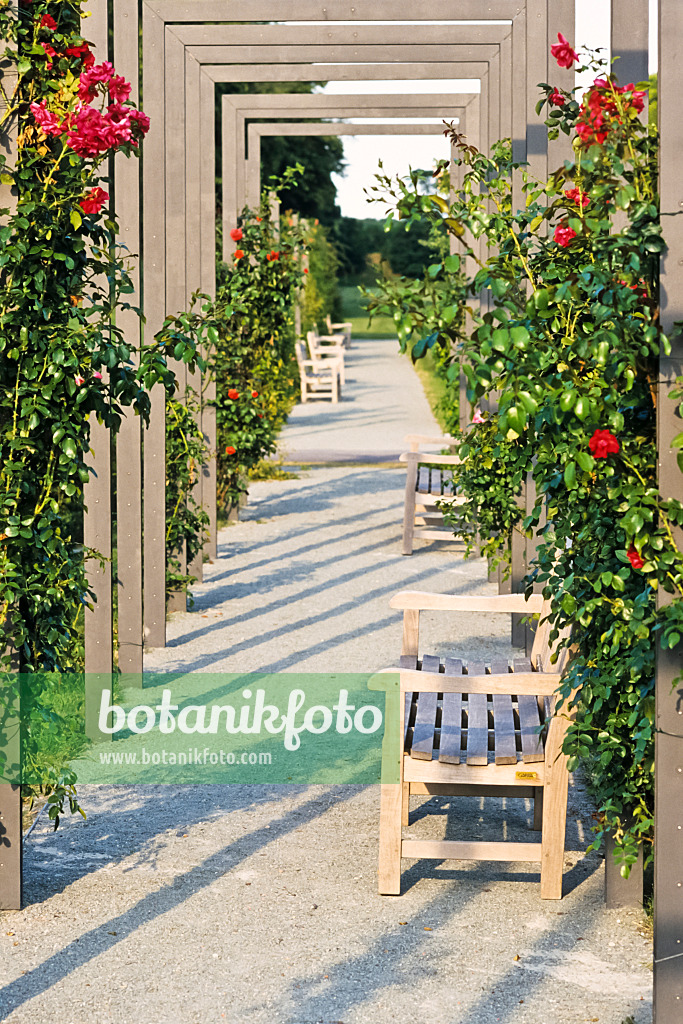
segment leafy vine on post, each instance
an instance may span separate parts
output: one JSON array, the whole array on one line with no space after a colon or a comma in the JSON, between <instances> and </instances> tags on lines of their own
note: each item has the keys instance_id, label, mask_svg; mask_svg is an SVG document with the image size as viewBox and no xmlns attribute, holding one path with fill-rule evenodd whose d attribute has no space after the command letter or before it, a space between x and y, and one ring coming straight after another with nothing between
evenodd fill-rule
<instances>
[{"instance_id":1,"label":"leafy vine on post","mask_svg":"<svg viewBox=\"0 0 683 1024\"><path fill-rule=\"evenodd\" d=\"M270 196L277 194L301 173L301 167L287 168L281 179L272 179L261 200L258 210L244 209L231 237L237 245L230 264L222 266L209 338L211 343L210 368L216 382L218 502L226 516L236 508L242 495L246 493L248 472L263 458L275 450L275 438L295 402L298 391L298 373L294 356L294 306L297 293L304 279L299 257L307 248L305 225L281 222L278 230L272 218Z\"/></svg>"},{"instance_id":2,"label":"leafy vine on post","mask_svg":"<svg viewBox=\"0 0 683 1024\"><path fill-rule=\"evenodd\" d=\"M671 527L683 525L683 505L659 496L656 473L656 374L660 346L668 350L658 319L658 263L663 247L657 191L657 130L642 122L647 83L621 85L589 51L584 67L598 73L583 98L544 83L538 111L547 105L549 135L570 135L575 155L544 182L512 162L509 140L498 143L487 157L448 128L466 170L463 190L445 212L436 201L428 212L416 189L403 188L395 203L403 218L427 217L443 222L478 269L466 288L470 296L488 289L492 308L481 316L470 307L475 329L459 336L471 405L490 395L497 400L497 413L476 417L459 450L464 462L458 481L478 529L539 531L540 547L527 586L540 583L551 602L554 629L573 624L575 652L561 690L567 701L574 691L577 713L564 745L574 767L580 759L587 766L599 807L595 847L606 833L615 836L622 873L627 874L642 842L647 862L652 857L653 819L654 679L656 643L675 648L683 634L683 560ZM513 500L528 472L533 474L538 499L528 517L515 508ZM552 50L561 67L579 65L579 57L562 36ZM513 177L520 175L527 206L516 212L512 204ZM471 241L484 233L492 255L480 262ZM658 610L654 598L661 587L676 599ZM500 543L500 534L483 545L487 551ZM450 273L443 262L436 277ZM548 525L538 527L545 510Z\"/></svg>"},{"instance_id":3,"label":"leafy vine on post","mask_svg":"<svg viewBox=\"0 0 683 1024\"><path fill-rule=\"evenodd\" d=\"M0 172L16 193L16 209L1 211L0 294L0 417L2 421L0 504L0 653L7 668L11 649L18 653L23 674L83 672L82 608L89 600L82 545L83 484L87 481L90 424L95 416L115 432L124 406L132 406L145 418L149 410L148 390L159 381L172 394L176 381L167 364L167 344L163 334L142 350L137 368L112 314L131 287L116 241L116 223L107 213L107 195L97 168L115 152L136 156L150 120L129 101L131 87L106 60L98 65L81 30L81 0L23 3L16 18L9 4L0 6L0 34L5 43L3 54L19 70L16 90L6 97L0 132L15 122L20 130L14 167L0 154ZM56 822L67 798L76 808L72 776L57 763L43 774L40 786L50 794L50 816ZM33 693L24 692L25 732L30 742L32 724L43 718L59 725L59 716L39 685ZM196 354L191 337L183 340L183 352L193 366Z\"/></svg>"}]
</instances>

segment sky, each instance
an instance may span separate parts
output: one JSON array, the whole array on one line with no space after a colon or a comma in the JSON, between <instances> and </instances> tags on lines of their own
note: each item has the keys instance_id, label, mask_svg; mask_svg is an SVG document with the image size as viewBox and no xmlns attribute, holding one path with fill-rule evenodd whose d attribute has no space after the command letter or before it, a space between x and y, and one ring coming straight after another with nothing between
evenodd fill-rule
<instances>
[{"instance_id":1,"label":"sky","mask_svg":"<svg viewBox=\"0 0 683 1024\"><path fill-rule=\"evenodd\" d=\"M406 175L411 167L431 167L435 158L448 158L448 144L445 138L436 137L426 139L413 136L365 136L343 138L347 166L343 176L334 175L338 200L343 215L357 218L372 217L383 218L386 209L379 203L368 203L363 189L374 183L374 175L378 169L378 161L382 159L385 175ZM381 93L479 92L479 83L469 79L440 82L420 81L331 82L321 90L328 94ZM610 0L576 0L576 27L574 39L576 45L586 45L594 49L602 46L609 55ZM651 38L656 40L655 24L656 0L650 0L651 18ZM651 71L656 68L656 51L653 47ZM409 123L407 119L400 119L402 123ZM579 85L588 83L577 81Z\"/></svg>"}]
</instances>

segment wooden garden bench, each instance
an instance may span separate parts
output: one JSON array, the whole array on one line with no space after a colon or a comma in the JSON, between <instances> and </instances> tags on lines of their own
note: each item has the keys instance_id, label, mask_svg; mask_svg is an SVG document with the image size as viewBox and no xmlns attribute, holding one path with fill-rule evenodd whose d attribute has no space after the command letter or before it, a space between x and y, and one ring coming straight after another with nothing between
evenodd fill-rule
<instances>
[{"instance_id":1,"label":"wooden garden bench","mask_svg":"<svg viewBox=\"0 0 683 1024\"><path fill-rule=\"evenodd\" d=\"M436 455L420 451L420 445L429 443L446 447L456 444L457 440L451 436L431 437L424 435L406 435L405 440L409 445L409 451L402 453L398 460L407 464L404 509L403 538L403 555L412 555L415 540L445 540L453 542L458 540L450 529L444 525L442 512L437 508L436 500L451 499L455 505L463 501L455 494L451 467L460 464L460 458L455 455Z\"/></svg>"},{"instance_id":2,"label":"wooden garden bench","mask_svg":"<svg viewBox=\"0 0 683 1024\"><path fill-rule=\"evenodd\" d=\"M352 322L349 321L333 323L330 316L327 314L326 321L327 329L330 335L341 333L343 337L343 343L346 348L350 349L352 346L351 342Z\"/></svg>"},{"instance_id":3,"label":"wooden garden bench","mask_svg":"<svg viewBox=\"0 0 683 1024\"><path fill-rule=\"evenodd\" d=\"M567 759L561 750L570 715L554 715L555 693L568 660L568 649L562 649L554 666L549 660L560 639L549 645L550 625L543 621L550 607L540 596L506 595L487 597L444 595L405 591L395 596L389 604L404 611L402 652L398 671L400 675L400 728L403 739L399 784L381 786L379 893L400 895L401 858L418 858L541 862L541 899L561 899L568 782ZM438 794L519 797L534 798L534 829L541 830L541 841L533 843L403 839L401 826L408 826L410 794ZM418 653L420 610L474 612L483 615L498 612L541 614L530 658L486 663Z\"/></svg>"},{"instance_id":4,"label":"wooden garden bench","mask_svg":"<svg viewBox=\"0 0 683 1024\"><path fill-rule=\"evenodd\" d=\"M340 383L344 386L345 380L344 349L340 335L318 335L313 331L308 331L306 337L308 350L311 361L315 364L316 368L324 370L329 368L333 361L336 365L339 373Z\"/></svg>"},{"instance_id":5,"label":"wooden garden bench","mask_svg":"<svg viewBox=\"0 0 683 1024\"><path fill-rule=\"evenodd\" d=\"M301 402L306 403L309 398L330 398L333 404L339 402L341 392L339 368L336 363L323 367L307 358L303 342L295 342L295 348L296 356L299 369L301 385Z\"/></svg>"}]
</instances>

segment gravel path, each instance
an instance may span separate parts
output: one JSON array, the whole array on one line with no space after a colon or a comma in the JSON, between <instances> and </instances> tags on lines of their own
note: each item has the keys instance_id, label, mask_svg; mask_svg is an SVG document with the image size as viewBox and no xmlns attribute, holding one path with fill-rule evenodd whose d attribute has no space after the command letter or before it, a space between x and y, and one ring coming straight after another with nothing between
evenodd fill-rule
<instances>
[{"instance_id":1,"label":"gravel path","mask_svg":"<svg viewBox=\"0 0 683 1024\"><path fill-rule=\"evenodd\" d=\"M604 910L602 859L584 852L590 841L590 809L579 780L570 789L564 901L541 903L535 866L445 862L405 862L401 898L376 895L378 787L307 786L84 787L81 796L89 818L67 820L55 835L41 817L26 844L26 909L0 915L0 1019L11 1024L315 1024L384 1024L408 1020L423 1024L620 1024L631 1014L637 1024L651 1022L651 945L640 933L641 915ZM253 671L367 671L394 663L400 645L400 616L388 609L389 595L406 587L462 593L494 593L481 560L464 561L457 545L419 545L411 559L399 555L403 475L397 468L330 466L303 471L299 479L255 483L242 521L221 532L218 558L195 591L195 609L170 621L168 647L147 654L148 670ZM319 403L296 410L282 440L290 451L399 453L403 432L436 430L416 376L391 343L360 342L351 354L345 400L338 410ZM411 804L420 836L528 839L530 807L519 801L439 798ZM447 634L451 649L478 651L482 657L510 653L506 618L471 616L458 622L426 617L424 647ZM336 417L338 427L322 439L318 431L326 416Z\"/></svg>"}]
</instances>

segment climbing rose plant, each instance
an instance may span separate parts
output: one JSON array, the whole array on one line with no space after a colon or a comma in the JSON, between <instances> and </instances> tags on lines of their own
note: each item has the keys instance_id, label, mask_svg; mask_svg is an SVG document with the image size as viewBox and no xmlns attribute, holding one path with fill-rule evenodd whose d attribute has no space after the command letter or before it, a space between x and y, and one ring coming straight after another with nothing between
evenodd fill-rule
<instances>
[{"instance_id":1,"label":"climbing rose plant","mask_svg":"<svg viewBox=\"0 0 683 1024\"><path fill-rule=\"evenodd\" d=\"M683 634L683 558L674 538L683 521L683 506L661 498L657 484L656 440L657 364L660 349L670 350L658 318L658 262L663 248L657 189L657 132L641 120L646 91L631 83L622 85L589 53L585 65L596 72L595 82L580 101L574 93L544 84L538 111L547 103L549 136L568 135L575 155L544 182L512 162L509 139L495 145L489 157L479 152L452 128L448 130L466 171L463 190L446 210L401 182L396 188L398 213L407 219L426 216L443 222L457 239L468 265L477 267L460 294L472 318L471 330L459 333L459 350L472 407L485 398L496 411L480 417L464 435L458 480L471 521L465 537L473 546L475 529L483 535L483 553L507 552L513 530L538 538L537 556L526 586L540 585L551 602L553 629L573 626L573 657L560 689L566 704L577 712L564 745L572 768L581 760L587 766L599 805L595 847L606 833L615 835L623 873L627 873L642 842L650 860L653 834L654 680L656 647L677 648ZM561 67L572 67L579 57L562 36L552 50ZM536 500L528 515L519 506L521 485L532 475ZM481 261L473 241L484 233L491 255ZM674 599L657 609L657 592L667 591ZM486 312L476 301L484 291L491 301ZM462 507L452 527L462 533ZM450 274L444 262L434 276Z\"/></svg>"},{"instance_id":2,"label":"climbing rose plant","mask_svg":"<svg viewBox=\"0 0 683 1024\"><path fill-rule=\"evenodd\" d=\"M24 3L15 15L9 4L0 6L0 37L4 41L3 58L18 69L17 83L11 95L5 93L0 131L17 130L17 147L12 162L0 154L1 181L13 193L13 207L0 210L0 423L0 620L2 665L14 659L24 672L83 672L83 607L91 602L85 564L99 555L83 550L82 526L84 487L92 471L88 465L91 424L97 419L115 432L126 405L145 418L149 411L149 389L160 381L172 395L176 381L166 362L171 341L175 357L196 365L193 340L164 331L136 355L116 325L115 310L123 307L131 285L116 242L116 221L105 206L109 197L98 168L116 153L134 156L149 126L148 118L129 101L130 87L107 60L98 64L81 30L80 0ZM76 808L72 774L56 766L42 778L42 789L50 794L50 815L56 822L67 799ZM25 729L30 739L31 723L49 719L58 731L59 715L43 701L41 689L24 693Z\"/></svg>"},{"instance_id":3,"label":"climbing rose plant","mask_svg":"<svg viewBox=\"0 0 683 1024\"><path fill-rule=\"evenodd\" d=\"M248 471L275 449L275 438L295 402L298 391L298 372L294 352L294 305L303 281L302 257L307 248L305 227L283 217L278 226L272 218L271 199L300 174L301 167L287 168L281 179L271 179L257 210L244 208L238 225L230 231L231 237L240 246L233 252L231 261L222 267L210 334L210 371L216 386L218 504L226 514L236 507L248 488Z\"/></svg>"}]
</instances>

